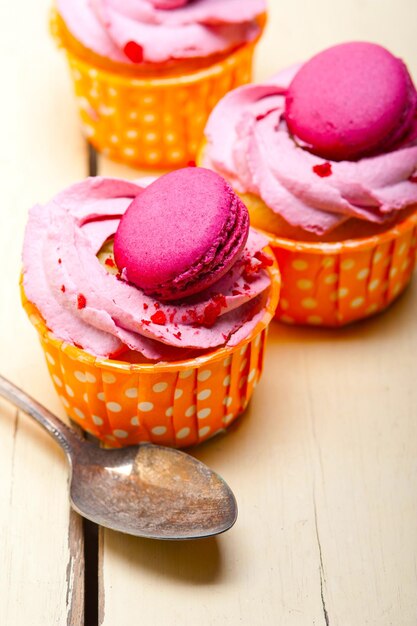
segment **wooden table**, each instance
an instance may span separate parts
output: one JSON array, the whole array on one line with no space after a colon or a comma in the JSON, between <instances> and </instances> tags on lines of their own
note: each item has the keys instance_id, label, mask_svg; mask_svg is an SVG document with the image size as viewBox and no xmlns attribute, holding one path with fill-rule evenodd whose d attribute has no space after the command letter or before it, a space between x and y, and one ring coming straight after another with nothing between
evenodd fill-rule
<instances>
[{"instance_id":1,"label":"wooden table","mask_svg":"<svg viewBox=\"0 0 417 626\"><path fill-rule=\"evenodd\" d=\"M264 377L246 414L228 434L191 451L223 475L235 492L241 509L236 527L219 538L185 543L161 543L83 527L82 521L68 507L66 463L63 454L40 428L5 402L0 401L0 622L1 626L100 625L235 625L414 626L417 622L417 486L417 286L416 282L385 315L339 331L291 328L275 324L271 330ZM81 137L65 61L47 34L48 0L26 1L1 4L2 53L1 142L2 201L0 231L3 271L0 313L2 372L62 417L63 412L51 385L35 333L21 309L17 287L23 230L28 208L87 174L86 148ZM287 3L270 0L271 18L257 58L257 79L265 78L275 70L302 59L332 43L352 39L377 40L405 59L417 78L416 0L295 1ZM139 173L100 158L99 173L135 177Z\"/></svg>"}]
</instances>

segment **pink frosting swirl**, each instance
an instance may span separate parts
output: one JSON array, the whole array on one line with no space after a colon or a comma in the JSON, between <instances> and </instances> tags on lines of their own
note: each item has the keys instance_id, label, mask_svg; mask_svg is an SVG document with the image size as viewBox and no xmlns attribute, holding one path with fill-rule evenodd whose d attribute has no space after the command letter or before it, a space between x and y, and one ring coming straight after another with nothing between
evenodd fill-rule
<instances>
[{"instance_id":1,"label":"pink frosting swirl","mask_svg":"<svg viewBox=\"0 0 417 626\"><path fill-rule=\"evenodd\" d=\"M269 79L268 84L245 86L230 93L216 106L209 119L205 132L207 141L202 165L213 168L229 180L238 192L255 194L262 198L266 205L291 225L319 235L327 234L351 218L355 218L378 224L389 222L401 211L417 203L417 121L416 116L409 134L395 150L355 161L326 161L299 146L288 131L284 116L286 91L300 66L295 66Z\"/></svg>"},{"instance_id":2,"label":"pink frosting swirl","mask_svg":"<svg viewBox=\"0 0 417 626\"><path fill-rule=\"evenodd\" d=\"M150 360L169 360L186 358L198 351L235 344L248 335L264 314L264 303L271 280L263 267L261 250L266 244L266 239L252 230L242 256L226 275L209 288L191 298L169 303L160 302L118 276L108 272L96 255L104 243L114 235L120 219L134 198L143 191L143 186L132 182L98 177L88 179L65 190L44 206L36 205L31 209L25 235L23 251L23 284L27 298L38 308L48 327L58 338L80 346L95 356L104 357L117 354L127 348Z\"/></svg>"},{"instance_id":3,"label":"pink frosting swirl","mask_svg":"<svg viewBox=\"0 0 417 626\"><path fill-rule=\"evenodd\" d=\"M72 34L86 47L98 54L115 61L127 63L132 62L160 63L173 59L182 59L203 57L224 52L256 38L261 31L256 19L266 11L266 0L195 0L191 2L184 0L57 0L57 9Z\"/></svg>"}]
</instances>

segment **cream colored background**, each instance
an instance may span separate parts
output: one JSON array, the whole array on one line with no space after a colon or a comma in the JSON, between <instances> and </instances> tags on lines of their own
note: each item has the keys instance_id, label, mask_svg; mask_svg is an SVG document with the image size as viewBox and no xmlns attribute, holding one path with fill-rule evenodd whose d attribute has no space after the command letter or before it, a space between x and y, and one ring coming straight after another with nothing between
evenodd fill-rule
<instances>
[{"instance_id":1,"label":"cream colored background","mask_svg":"<svg viewBox=\"0 0 417 626\"><path fill-rule=\"evenodd\" d=\"M247 414L227 436L211 441L194 452L222 474L236 493L241 511L233 530L216 539L178 544L131 539L108 531L102 532L100 589L102 597L101 621L105 626L160 625L327 626L414 626L417 622L417 496L416 485L417 463L417 287L415 283L386 315L338 332L272 326L264 376ZM0 163L1 181L0 244L2 263L0 322L1 371L62 416L62 412L52 388L33 329L20 309L17 287L22 237L28 206L48 199L57 191L86 174L86 160L65 63L47 34L48 0L0 3L2 85ZM68 548L69 514L64 456L41 429L0 400L0 624L7 626L34 626L65 625L75 591L82 592L75 558ZM279 68L302 59L332 43L350 39L366 39L381 42L406 61L417 79L417 2L413 0L314 0L294 0L290 3L270 0L271 18L257 58L257 78L264 78ZM133 177L138 173L110 162L100 162L101 173ZM83 624L73 604L70 626Z\"/></svg>"}]
</instances>

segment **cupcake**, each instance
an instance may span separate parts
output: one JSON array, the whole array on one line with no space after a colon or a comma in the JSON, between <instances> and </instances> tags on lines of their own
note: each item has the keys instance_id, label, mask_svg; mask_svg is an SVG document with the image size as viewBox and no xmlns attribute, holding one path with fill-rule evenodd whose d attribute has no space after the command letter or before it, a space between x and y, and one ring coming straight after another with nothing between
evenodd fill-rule
<instances>
[{"instance_id":1,"label":"cupcake","mask_svg":"<svg viewBox=\"0 0 417 626\"><path fill-rule=\"evenodd\" d=\"M209 113L220 98L230 90L251 80L254 47L263 30L266 14L266 0L138 0L134 3L123 0L57 0L51 22L52 31L61 47L66 51L78 102L83 132L90 143L98 150L113 159L146 168L172 168L187 164L195 157Z\"/></svg>"},{"instance_id":2,"label":"cupcake","mask_svg":"<svg viewBox=\"0 0 417 626\"><path fill-rule=\"evenodd\" d=\"M276 318L288 323L340 326L382 311L401 293L410 280L415 262L417 211L417 93L404 63L378 44L354 42L335 46L322 52L303 65L294 66L275 76L266 84L243 87L226 96L213 111L205 131L206 142L202 150L201 163L225 176L248 205L252 225L267 233L279 264L283 285Z\"/></svg>"},{"instance_id":3,"label":"cupcake","mask_svg":"<svg viewBox=\"0 0 417 626\"><path fill-rule=\"evenodd\" d=\"M87 431L113 447L147 441L178 447L193 445L225 429L245 408L261 374L268 323L274 315L279 289L279 275L272 253L268 253L266 237L249 228L248 209L219 175L201 168L186 168L161 177L149 185L108 178L90 178L63 191L45 205L36 205L30 210L23 248L22 299L25 310L38 332L52 380L69 417Z\"/></svg>"}]
</instances>

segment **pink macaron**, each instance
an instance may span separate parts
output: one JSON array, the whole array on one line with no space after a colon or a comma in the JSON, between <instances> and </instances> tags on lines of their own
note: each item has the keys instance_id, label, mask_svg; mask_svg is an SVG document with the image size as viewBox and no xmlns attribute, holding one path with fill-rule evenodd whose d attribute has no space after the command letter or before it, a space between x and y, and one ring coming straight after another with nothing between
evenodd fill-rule
<instances>
[{"instance_id":1,"label":"pink macaron","mask_svg":"<svg viewBox=\"0 0 417 626\"><path fill-rule=\"evenodd\" d=\"M393 149L407 134L412 126L417 103L417 93L404 63L380 45L363 42L351 42L334 46L316 55L301 67L289 87L286 99L285 118L290 132L303 147L320 156L334 160L355 159Z\"/></svg>"},{"instance_id":2,"label":"pink macaron","mask_svg":"<svg viewBox=\"0 0 417 626\"><path fill-rule=\"evenodd\" d=\"M114 254L116 263L125 278L147 293L165 301L179 299L202 291L216 282L230 269L242 253L248 237L249 219L247 208L224 179L212 171L202 168L190 167L166 174L151 184L133 201L120 221L114 240Z\"/></svg>"},{"instance_id":3,"label":"pink macaron","mask_svg":"<svg viewBox=\"0 0 417 626\"><path fill-rule=\"evenodd\" d=\"M190 0L150 0L153 5L158 9L162 9L167 10L179 8L186 5L189 1Z\"/></svg>"}]
</instances>

